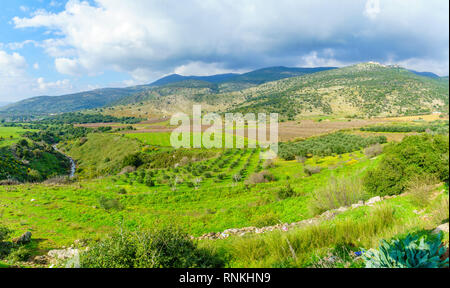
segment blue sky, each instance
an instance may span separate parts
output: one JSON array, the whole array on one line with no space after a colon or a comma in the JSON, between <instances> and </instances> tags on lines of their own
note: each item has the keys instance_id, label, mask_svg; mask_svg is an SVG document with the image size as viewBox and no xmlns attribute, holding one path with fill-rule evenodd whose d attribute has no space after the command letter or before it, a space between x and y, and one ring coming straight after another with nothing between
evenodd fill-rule
<instances>
[{"instance_id":1,"label":"blue sky","mask_svg":"<svg viewBox=\"0 0 450 288\"><path fill-rule=\"evenodd\" d=\"M11 102L38 95L57 95L103 87L121 87L151 82L167 74L204 75L232 72L243 72L262 67L283 65L295 67L344 66L367 61L395 64L421 71L429 71L442 75L448 75L449 31L448 1L440 0L251 0L191 0L187 1L167 0L93 0L89 1L69 0L17 0L0 2L0 101Z\"/></svg>"}]
</instances>

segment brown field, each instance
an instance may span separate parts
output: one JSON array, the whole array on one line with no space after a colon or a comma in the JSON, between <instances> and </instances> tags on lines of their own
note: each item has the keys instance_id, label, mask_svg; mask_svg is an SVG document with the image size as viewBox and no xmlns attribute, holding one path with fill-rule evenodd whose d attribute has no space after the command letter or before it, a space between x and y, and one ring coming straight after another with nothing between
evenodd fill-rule
<instances>
[{"instance_id":1,"label":"brown field","mask_svg":"<svg viewBox=\"0 0 450 288\"><path fill-rule=\"evenodd\" d=\"M352 129L364 127L364 126L382 123L386 123L385 120L378 119L374 119L362 120L357 119L349 121L329 121L325 120L320 122L318 122L311 120L303 120L299 123L294 121L281 123L279 125L279 141L286 141L293 140L297 138L306 138L323 134L331 133L337 131L345 129Z\"/></svg>"},{"instance_id":2,"label":"brown field","mask_svg":"<svg viewBox=\"0 0 450 288\"><path fill-rule=\"evenodd\" d=\"M387 124L390 122L410 122L415 120L434 121L440 119L447 119L449 118L440 118L440 114L433 114L429 115L411 116L387 118L359 119L343 119L324 120L320 122L311 119L307 119L299 121L279 122L279 129L278 133L279 141L283 142L331 133L341 130L352 130L351 133L365 136L374 135L382 135L387 137L388 141L400 141L406 136L416 134L414 133L389 133L363 132L356 129L366 126L378 124ZM133 125L137 130L125 131L121 133L163 133L172 132L176 127L167 125L169 118L165 117L163 118L155 118ZM79 127L95 128L109 126L116 128L123 128L131 125L116 123L88 123L75 125ZM202 132L211 126L202 125ZM184 131L188 131L191 127L187 126ZM247 138L247 128L244 134Z\"/></svg>"},{"instance_id":3,"label":"brown field","mask_svg":"<svg viewBox=\"0 0 450 288\"><path fill-rule=\"evenodd\" d=\"M440 114L436 113L438 114L421 115L413 116L404 116L400 117L384 118L380 120L399 122L407 122L417 120L422 120L430 122L432 121L441 120L449 120L449 116L447 115ZM443 115L443 118L441 118L441 115Z\"/></svg>"}]
</instances>

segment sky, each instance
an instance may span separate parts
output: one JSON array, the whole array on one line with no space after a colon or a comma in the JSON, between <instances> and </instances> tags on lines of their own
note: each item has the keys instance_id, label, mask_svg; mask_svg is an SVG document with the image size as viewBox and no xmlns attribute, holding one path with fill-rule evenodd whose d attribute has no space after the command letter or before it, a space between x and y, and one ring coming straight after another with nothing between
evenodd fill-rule
<instances>
[{"instance_id":1,"label":"sky","mask_svg":"<svg viewBox=\"0 0 450 288\"><path fill-rule=\"evenodd\" d=\"M346 66L361 62L374 61L384 64L397 64L410 69L433 72L442 76L449 75L449 0L214 0L88 0L15 0L0 2L0 102L12 102L38 95L58 95L106 87L122 87L150 83L168 74L177 73L183 75L208 75L233 72L239 73L270 66L307 67L330 66Z\"/></svg>"}]
</instances>

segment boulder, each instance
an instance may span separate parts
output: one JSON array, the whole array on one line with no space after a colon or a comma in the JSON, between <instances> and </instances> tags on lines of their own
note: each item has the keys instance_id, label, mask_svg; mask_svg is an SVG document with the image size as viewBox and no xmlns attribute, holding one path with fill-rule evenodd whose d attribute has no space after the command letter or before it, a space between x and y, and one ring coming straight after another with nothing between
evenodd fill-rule
<instances>
[{"instance_id":1,"label":"boulder","mask_svg":"<svg viewBox=\"0 0 450 288\"><path fill-rule=\"evenodd\" d=\"M31 239L32 233L28 231L21 236L12 240L14 242L12 243L23 245L23 244L27 244L31 242Z\"/></svg>"},{"instance_id":2,"label":"boulder","mask_svg":"<svg viewBox=\"0 0 450 288\"><path fill-rule=\"evenodd\" d=\"M446 224L443 224L439 226L435 229L434 228L433 233L437 234L441 232L441 231L444 232L449 233L449 223L444 223Z\"/></svg>"}]
</instances>

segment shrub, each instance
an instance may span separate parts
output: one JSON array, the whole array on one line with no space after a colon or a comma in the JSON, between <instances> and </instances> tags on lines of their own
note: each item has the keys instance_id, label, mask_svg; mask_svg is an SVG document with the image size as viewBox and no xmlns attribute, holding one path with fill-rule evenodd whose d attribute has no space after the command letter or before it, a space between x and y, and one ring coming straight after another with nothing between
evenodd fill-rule
<instances>
[{"instance_id":1,"label":"shrub","mask_svg":"<svg viewBox=\"0 0 450 288\"><path fill-rule=\"evenodd\" d=\"M281 200L283 200L292 197L296 195L295 191L291 188L290 184L286 185L288 186L282 188L277 191L277 198Z\"/></svg>"},{"instance_id":2,"label":"shrub","mask_svg":"<svg viewBox=\"0 0 450 288\"><path fill-rule=\"evenodd\" d=\"M141 157L141 153L137 152L139 153L135 153L127 155L123 160L122 168L123 167L132 166L137 168L138 167L142 165L144 163Z\"/></svg>"},{"instance_id":3,"label":"shrub","mask_svg":"<svg viewBox=\"0 0 450 288\"><path fill-rule=\"evenodd\" d=\"M442 234L440 234L435 237L420 235L408 235L404 238L391 240L390 242L383 240L378 249L372 249L364 253L363 257L367 268L440 268L449 267L448 258L444 260L439 259L444 255L446 248L442 246Z\"/></svg>"},{"instance_id":4,"label":"shrub","mask_svg":"<svg viewBox=\"0 0 450 288\"><path fill-rule=\"evenodd\" d=\"M11 232L12 231L7 228L2 226L0 226L0 242L4 241L8 236Z\"/></svg>"},{"instance_id":5,"label":"shrub","mask_svg":"<svg viewBox=\"0 0 450 288\"><path fill-rule=\"evenodd\" d=\"M24 246L21 246L17 249L15 249L9 254L8 259L13 262L21 262L28 261L31 256L31 251L30 253L29 249Z\"/></svg>"},{"instance_id":6,"label":"shrub","mask_svg":"<svg viewBox=\"0 0 450 288\"><path fill-rule=\"evenodd\" d=\"M441 181L448 180L449 166L449 141L447 137L440 135L429 135L412 136L406 137L402 142L389 145L385 147L384 151L385 155L379 164L375 169L368 172L364 178L364 184L368 192L376 196L395 195L404 192L413 177L427 174L435 177Z\"/></svg>"},{"instance_id":7,"label":"shrub","mask_svg":"<svg viewBox=\"0 0 450 288\"><path fill-rule=\"evenodd\" d=\"M320 166L305 166L304 169L305 174L308 176L312 176L312 175L320 173L322 169Z\"/></svg>"},{"instance_id":8,"label":"shrub","mask_svg":"<svg viewBox=\"0 0 450 288\"><path fill-rule=\"evenodd\" d=\"M364 191L361 178L357 177L347 178L340 178L338 179L331 177L328 183L325 187L315 190L309 207L314 216L323 212L341 207L350 205L366 198L366 192Z\"/></svg>"},{"instance_id":9,"label":"shrub","mask_svg":"<svg viewBox=\"0 0 450 288\"><path fill-rule=\"evenodd\" d=\"M224 266L224 261L211 251L204 248L199 248L197 244L185 233L178 229L167 227L163 229L156 229L148 231L120 231L94 245L87 251L80 255L80 265L84 268L219 268Z\"/></svg>"},{"instance_id":10,"label":"shrub","mask_svg":"<svg viewBox=\"0 0 450 288\"><path fill-rule=\"evenodd\" d=\"M101 196L98 201L100 206L101 207L106 210L110 210L112 209L116 210L120 210L123 208L118 199L103 197L105 196Z\"/></svg>"},{"instance_id":11,"label":"shrub","mask_svg":"<svg viewBox=\"0 0 450 288\"><path fill-rule=\"evenodd\" d=\"M383 153L383 149L382 145L381 145L377 143L377 144L370 146L366 148L365 147L364 154L367 156L365 157L371 158L375 157Z\"/></svg>"},{"instance_id":12,"label":"shrub","mask_svg":"<svg viewBox=\"0 0 450 288\"><path fill-rule=\"evenodd\" d=\"M265 183L275 181L275 178L273 174L267 171L263 171L258 173L254 173L249 177L248 182L248 183L252 184Z\"/></svg>"}]
</instances>

